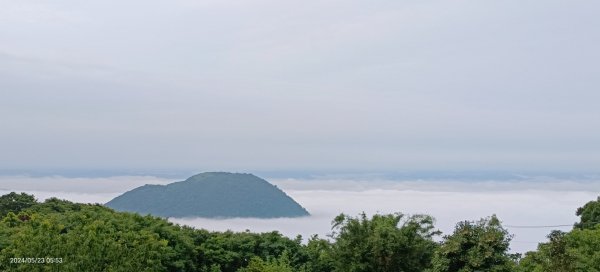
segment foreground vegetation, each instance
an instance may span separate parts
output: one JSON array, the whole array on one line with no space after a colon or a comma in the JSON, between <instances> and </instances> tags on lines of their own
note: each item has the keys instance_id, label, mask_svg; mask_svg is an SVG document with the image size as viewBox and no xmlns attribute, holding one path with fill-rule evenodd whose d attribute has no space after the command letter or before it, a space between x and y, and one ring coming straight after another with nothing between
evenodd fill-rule
<instances>
[{"instance_id":1,"label":"foreground vegetation","mask_svg":"<svg viewBox=\"0 0 600 272\"><path fill-rule=\"evenodd\" d=\"M600 198L576 210L581 219L569 233L554 231L548 235L548 242L540 244L537 251L527 253L523 256L509 253L510 235L495 215L476 222L459 222L453 233L436 239L441 233L435 229L432 218L424 215L408 216L401 214L378 214L368 217L364 214L356 216L339 215L332 221L332 234L326 238L311 236L307 243L302 243L302 238L290 239L276 232L263 233L237 232L212 232L173 224L161 218L118 212L97 204L79 204L53 198L40 203L32 195L12 193L0 197L0 271L166 271L245 272L348 272L427 271L431 272L454 271L562 271L600 271Z\"/></svg>"}]
</instances>

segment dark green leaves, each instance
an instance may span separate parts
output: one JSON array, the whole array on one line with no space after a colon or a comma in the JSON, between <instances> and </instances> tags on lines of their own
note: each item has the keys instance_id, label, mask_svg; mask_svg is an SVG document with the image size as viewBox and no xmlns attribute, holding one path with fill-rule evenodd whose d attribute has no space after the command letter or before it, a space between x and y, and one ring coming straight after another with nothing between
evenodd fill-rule
<instances>
[{"instance_id":1,"label":"dark green leaves","mask_svg":"<svg viewBox=\"0 0 600 272\"><path fill-rule=\"evenodd\" d=\"M336 217L333 223L334 231L332 237L334 241L332 256L333 256L336 271L360 272L381 271L422 271L429 266L433 251L436 245L432 238L438 232L433 229L433 219L428 216L419 216L407 217L400 213L384 215L377 214L369 218L363 213L356 217L341 215Z\"/></svg>"},{"instance_id":2,"label":"dark green leaves","mask_svg":"<svg viewBox=\"0 0 600 272\"><path fill-rule=\"evenodd\" d=\"M512 256L508 253L511 237L507 231L502 227L499 220L494 216L475 222L464 221L457 224L453 234L444 237L444 241L436 251L433 260L433 271L438 272L497 271L504 271L509 272L514 271L514 261Z\"/></svg>"}]
</instances>

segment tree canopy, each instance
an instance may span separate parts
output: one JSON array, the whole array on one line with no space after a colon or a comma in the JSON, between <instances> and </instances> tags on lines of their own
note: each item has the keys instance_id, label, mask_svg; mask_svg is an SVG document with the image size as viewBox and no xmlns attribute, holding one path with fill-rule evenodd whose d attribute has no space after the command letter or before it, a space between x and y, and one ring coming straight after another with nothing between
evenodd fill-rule
<instances>
[{"instance_id":1,"label":"tree canopy","mask_svg":"<svg viewBox=\"0 0 600 272\"><path fill-rule=\"evenodd\" d=\"M332 236L335 241L333 248L333 260L335 264L335 271L362 272L375 271L379 272L398 271L422 271L430 266L431 257L436 245L432 238L439 233L433 226L433 219L428 216L417 216L407 217L401 213L384 215L376 214L369 218L363 213L356 217L348 216L343 214L336 217L333 223L334 232Z\"/></svg>"},{"instance_id":2,"label":"tree canopy","mask_svg":"<svg viewBox=\"0 0 600 272\"><path fill-rule=\"evenodd\" d=\"M36 204L36 200L34 196L23 193L18 194L14 192L4 195L0 196L0 216L5 216L10 212L17 213L24 209Z\"/></svg>"},{"instance_id":3,"label":"tree canopy","mask_svg":"<svg viewBox=\"0 0 600 272\"><path fill-rule=\"evenodd\" d=\"M433 217L424 215L376 214L369 217L363 213L356 216L342 214L333 219L331 234L324 239L315 235L303 243L302 237L288 238L276 231L263 233L241 232L215 232L173 224L162 218L125 212L118 212L98 204L80 204L53 198L38 203L32 195L12 193L0 197L0 208L4 214L0 221L0 271L187 271L210 272L366 272L409 271L446 272L488 271L551 272L600 272L600 225L586 224L593 222L597 201L590 202L577 211L582 223L569 232L552 231L548 236L548 241L539 244L537 251L526 253L523 258L509 252L511 236L495 215L475 222L465 221L459 222L453 232L436 240L440 232L435 229Z\"/></svg>"},{"instance_id":4,"label":"tree canopy","mask_svg":"<svg viewBox=\"0 0 600 272\"><path fill-rule=\"evenodd\" d=\"M476 222L464 221L457 224L455 230L451 235L445 236L442 244L435 252L433 260L433 272L457 272L480 271L509 272L514 271L515 267L514 260L516 258L508 253L511 237L507 230L503 228L499 220L495 215L491 217L482 219Z\"/></svg>"},{"instance_id":5,"label":"tree canopy","mask_svg":"<svg viewBox=\"0 0 600 272\"><path fill-rule=\"evenodd\" d=\"M576 214L578 216L580 216L580 222L576 223L574 227L581 229L594 229L596 225L600 225L600 195L596 201L591 201L585 204L584 206L577 209Z\"/></svg>"}]
</instances>

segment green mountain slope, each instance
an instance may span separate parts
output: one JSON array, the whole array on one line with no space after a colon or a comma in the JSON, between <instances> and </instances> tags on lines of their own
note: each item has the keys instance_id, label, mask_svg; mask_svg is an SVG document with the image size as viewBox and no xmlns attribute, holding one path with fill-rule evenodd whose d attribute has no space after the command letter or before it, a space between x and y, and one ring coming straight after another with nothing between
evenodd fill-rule
<instances>
[{"instance_id":1,"label":"green mountain slope","mask_svg":"<svg viewBox=\"0 0 600 272\"><path fill-rule=\"evenodd\" d=\"M111 208L121 211L127 211L166 217L222 217L226 218L237 217L245 217L268 218L308 216L308 212L291 198L275 186L262 179L250 174L227 173L217 172L209 172L193 176L184 181L165 185L144 185L115 198L105 205Z\"/></svg>"}]
</instances>

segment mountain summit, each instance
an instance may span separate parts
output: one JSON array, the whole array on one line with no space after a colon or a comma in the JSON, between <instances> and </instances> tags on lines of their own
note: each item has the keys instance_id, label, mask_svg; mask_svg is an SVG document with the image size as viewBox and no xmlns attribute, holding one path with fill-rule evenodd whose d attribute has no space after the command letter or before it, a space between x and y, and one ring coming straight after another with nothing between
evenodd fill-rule
<instances>
[{"instance_id":1,"label":"mountain summit","mask_svg":"<svg viewBox=\"0 0 600 272\"><path fill-rule=\"evenodd\" d=\"M184 181L172 183L167 185L146 185L136 188L117 197L104 205L119 211L126 211L165 217L194 217L223 218L244 217L267 218L290 217L297 217L310 215L306 210L281 190L265 180L250 174L215 172L208 172L195 175Z\"/></svg>"}]
</instances>

